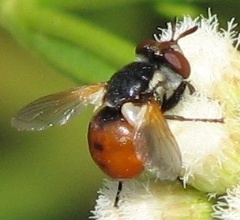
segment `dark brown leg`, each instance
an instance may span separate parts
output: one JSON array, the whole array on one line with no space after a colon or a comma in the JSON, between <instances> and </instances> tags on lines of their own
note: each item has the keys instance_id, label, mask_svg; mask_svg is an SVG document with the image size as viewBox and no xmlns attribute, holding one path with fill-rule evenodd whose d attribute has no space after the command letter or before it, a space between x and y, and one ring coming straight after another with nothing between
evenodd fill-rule
<instances>
[{"instance_id":1,"label":"dark brown leg","mask_svg":"<svg viewBox=\"0 0 240 220\"><path fill-rule=\"evenodd\" d=\"M115 198L114 207L118 208L118 204L120 196L120 194L122 190L122 181L119 181L118 183L118 187L116 197Z\"/></svg>"},{"instance_id":2,"label":"dark brown leg","mask_svg":"<svg viewBox=\"0 0 240 220\"><path fill-rule=\"evenodd\" d=\"M177 105L182 98L183 95L186 88L187 86L191 95L192 94L195 92L195 88L188 82L186 81L182 81L181 83L173 93L167 100L166 97L163 97L163 102L161 108L162 111L164 112L173 108Z\"/></svg>"},{"instance_id":3,"label":"dark brown leg","mask_svg":"<svg viewBox=\"0 0 240 220\"><path fill-rule=\"evenodd\" d=\"M170 120L185 121L193 121L198 122L196 121L205 122L220 123L224 123L224 119L223 118L215 119L198 118L186 118L181 116L173 115L164 115L166 119Z\"/></svg>"}]
</instances>

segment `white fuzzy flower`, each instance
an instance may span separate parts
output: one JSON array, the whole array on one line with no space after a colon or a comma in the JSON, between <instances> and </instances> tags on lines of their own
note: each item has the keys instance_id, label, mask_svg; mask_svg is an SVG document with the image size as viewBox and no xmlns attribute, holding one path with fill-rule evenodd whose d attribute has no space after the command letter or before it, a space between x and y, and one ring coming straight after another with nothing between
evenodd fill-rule
<instances>
[{"instance_id":1,"label":"white fuzzy flower","mask_svg":"<svg viewBox=\"0 0 240 220\"><path fill-rule=\"evenodd\" d=\"M182 154L183 163L182 176L184 183L188 183L202 191L220 194L225 192L226 188L238 183L240 168L240 154L239 150L240 146L240 136L238 135L240 128L239 120L240 90L240 56L233 43L239 44L240 39L235 31L233 30L236 26L233 19L229 22L227 30L219 29L219 25L217 17L209 12L209 18L205 18L201 16L193 19L187 16L182 21L178 23L175 36L196 25L199 27L197 31L179 40L179 44L184 54L187 58L191 66L191 74L189 79L197 92L193 95L186 94L184 98L176 107L167 113L185 117L185 118L208 119L223 119L225 123L220 123L193 121L178 121L168 120L169 125L176 139ZM171 23L169 23L168 28L159 39L161 41L171 39Z\"/></svg>"},{"instance_id":2,"label":"white fuzzy flower","mask_svg":"<svg viewBox=\"0 0 240 220\"><path fill-rule=\"evenodd\" d=\"M212 219L209 209L211 202L207 202L203 208L197 201L197 196L202 196L204 191L216 195L224 194L227 189L237 185L239 181L240 167L240 78L240 54L232 44L239 45L240 41L239 35L233 30L236 26L233 19L228 24L227 30L220 29L217 17L209 12L209 18L199 17L193 19L188 16L184 17L183 21L178 22L176 28L176 36L194 26L199 26L197 31L180 39L179 44L191 67L191 73L189 80L197 91L192 96L187 92L177 106L166 113L168 115L175 115L195 119L208 119L208 121L186 121L168 120L169 126L179 146L182 156L182 169L181 176L185 186L189 184L199 190L197 195L195 190L188 194L188 190L178 185L174 188L179 183L159 182L142 183L133 181L125 182L118 209L112 207L117 190L113 182L108 182L102 190L93 213L96 219ZM240 219L240 215L234 213L238 212L240 189L229 191L227 197L222 197L226 202L218 202L218 206L214 206L215 213L221 212L223 219ZM172 35L171 22L163 32L161 36L155 35L156 40L163 41L171 39ZM238 218L228 218L230 211ZM192 215L198 210L198 216ZM214 213L215 217L220 216ZM219 122L222 118L223 122Z\"/></svg>"},{"instance_id":3,"label":"white fuzzy flower","mask_svg":"<svg viewBox=\"0 0 240 220\"><path fill-rule=\"evenodd\" d=\"M164 181L159 182L149 181L141 182L134 180L123 182L123 190L121 193L121 199L119 202L119 207L117 208L113 206L113 201L114 201L117 189L117 182L115 181L106 180L104 183L104 187L99 191L100 195L97 201L97 204L94 211L92 211L93 216L89 217L93 219L104 220L157 220L178 219L176 220L197 219L204 219L202 220L212 219L211 216L212 209L211 204L208 200L206 195L192 188L184 189L180 182Z\"/></svg>"},{"instance_id":4,"label":"white fuzzy flower","mask_svg":"<svg viewBox=\"0 0 240 220\"><path fill-rule=\"evenodd\" d=\"M217 204L213 206L214 210L213 217L224 220L236 220L240 219L240 185L239 185L234 188L230 190L229 188L227 191L227 195L226 195L219 197Z\"/></svg>"}]
</instances>

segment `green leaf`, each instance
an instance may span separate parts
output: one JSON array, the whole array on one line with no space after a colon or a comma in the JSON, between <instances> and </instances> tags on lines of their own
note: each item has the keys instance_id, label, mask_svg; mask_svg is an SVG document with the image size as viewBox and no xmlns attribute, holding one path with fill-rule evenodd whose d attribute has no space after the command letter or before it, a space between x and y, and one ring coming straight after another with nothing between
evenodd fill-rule
<instances>
[{"instance_id":1,"label":"green leaf","mask_svg":"<svg viewBox=\"0 0 240 220\"><path fill-rule=\"evenodd\" d=\"M114 66L109 64L97 56L84 49L80 48L75 45L63 40L56 38L43 36L41 35L33 34L29 36L29 45L32 45L36 51L38 51L46 60L52 64L64 74L78 82L86 83L99 82L108 80L109 76L112 75L115 70Z\"/></svg>"},{"instance_id":2,"label":"green leaf","mask_svg":"<svg viewBox=\"0 0 240 220\"><path fill-rule=\"evenodd\" d=\"M114 70L134 59L133 44L113 34L100 26L95 25L91 22L83 19L82 17L73 15L65 11L56 10L52 8L42 7L36 1L24 0L22 1L6 1L1 5L2 17L2 22L13 34L17 39L23 42L29 47L33 48L42 54L45 58L68 76L84 82L90 82L98 80L106 80L107 76L112 74Z\"/></svg>"}]
</instances>

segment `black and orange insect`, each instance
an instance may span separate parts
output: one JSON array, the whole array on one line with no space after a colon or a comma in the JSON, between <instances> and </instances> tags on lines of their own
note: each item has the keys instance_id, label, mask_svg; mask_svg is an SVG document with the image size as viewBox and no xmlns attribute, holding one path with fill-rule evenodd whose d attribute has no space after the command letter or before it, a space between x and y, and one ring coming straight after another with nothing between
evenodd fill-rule
<instances>
[{"instance_id":1,"label":"black and orange insect","mask_svg":"<svg viewBox=\"0 0 240 220\"><path fill-rule=\"evenodd\" d=\"M187 80L190 74L190 65L183 53L178 44L179 39L193 33L197 30L197 25L182 33L175 40L175 25L173 25L172 38L168 41L160 42L153 40L142 41L135 49L138 60L127 65L118 71L106 82L86 86L82 86L62 92L50 95L39 99L29 104L18 112L12 120L12 125L20 130L42 130L52 126L66 124L71 117L79 114L84 107L88 105L95 105L97 110L89 125L88 134L88 140L91 155L96 163L104 173L113 178L119 180L118 190L114 205L118 206L119 194L122 188L122 181L131 178L138 176L146 168L153 168L157 169L157 177L161 179L168 179L172 180L176 179L179 175L182 163L180 151L175 139L168 126L164 113L168 110L176 106L181 99L187 87L190 93L194 93L194 88Z\"/></svg>"}]
</instances>

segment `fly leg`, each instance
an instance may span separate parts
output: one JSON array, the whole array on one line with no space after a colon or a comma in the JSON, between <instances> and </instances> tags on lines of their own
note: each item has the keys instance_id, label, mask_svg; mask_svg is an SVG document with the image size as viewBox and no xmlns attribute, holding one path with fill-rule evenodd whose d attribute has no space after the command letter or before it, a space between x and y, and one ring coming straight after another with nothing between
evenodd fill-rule
<instances>
[{"instance_id":1,"label":"fly leg","mask_svg":"<svg viewBox=\"0 0 240 220\"><path fill-rule=\"evenodd\" d=\"M195 88L187 81L182 81L175 91L173 93L167 100L165 95L163 98L161 109L164 112L173 108L177 105L182 98L184 93L186 89L187 86L191 95L192 94L195 92Z\"/></svg>"},{"instance_id":2,"label":"fly leg","mask_svg":"<svg viewBox=\"0 0 240 220\"><path fill-rule=\"evenodd\" d=\"M120 194L122 190L122 181L119 181L118 183L118 187L116 197L115 198L114 207L118 208L118 203L120 198Z\"/></svg>"},{"instance_id":3,"label":"fly leg","mask_svg":"<svg viewBox=\"0 0 240 220\"><path fill-rule=\"evenodd\" d=\"M224 123L224 119L222 118L216 119L200 118L186 118L181 116L173 115L164 115L166 119L170 120L185 121L203 122L221 123Z\"/></svg>"}]
</instances>

